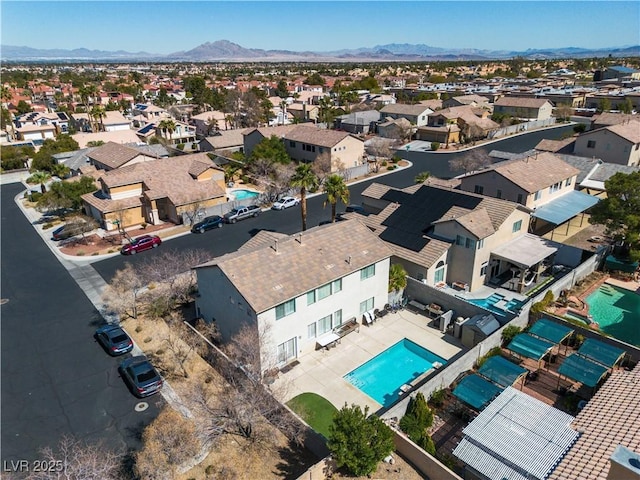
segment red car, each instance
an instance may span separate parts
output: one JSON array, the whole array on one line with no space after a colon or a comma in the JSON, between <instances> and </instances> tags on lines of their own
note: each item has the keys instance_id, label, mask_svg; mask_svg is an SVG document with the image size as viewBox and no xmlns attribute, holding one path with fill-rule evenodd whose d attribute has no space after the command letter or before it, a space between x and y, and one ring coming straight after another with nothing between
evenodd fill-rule
<instances>
[{"instance_id":1,"label":"red car","mask_svg":"<svg viewBox=\"0 0 640 480\"><path fill-rule=\"evenodd\" d=\"M132 255L142 251L158 247L162 243L161 238L155 235L143 235L132 240L129 244L125 245L121 248L121 254L128 255Z\"/></svg>"}]
</instances>

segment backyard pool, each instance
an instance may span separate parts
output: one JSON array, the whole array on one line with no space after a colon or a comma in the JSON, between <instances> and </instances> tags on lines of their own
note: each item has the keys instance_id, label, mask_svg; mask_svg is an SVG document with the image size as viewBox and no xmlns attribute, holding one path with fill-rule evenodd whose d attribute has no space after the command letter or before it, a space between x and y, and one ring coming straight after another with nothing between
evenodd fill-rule
<instances>
[{"instance_id":1,"label":"backyard pool","mask_svg":"<svg viewBox=\"0 0 640 480\"><path fill-rule=\"evenodd\" d=\"M259 192L243 189L240 189L236 190L232 190L230 193L234 196L236 200L253 199L255 199L260 195Z\"/></svg>"},{"instance_id":2,"label":"backyard pool","mask_svg":"<svg viewBox=\"0 0 640 480\"><path fill-rule=\"evenodd\" d=\"M385 407L389 406L397 400L402 392L400 387L407 384L434 367L438 362L441 366L447 363L444 359L434 354L428 350L405 338L395 344L344 376L346 380Z\"/></svg>"},{"instance_id":3,"label":"backyard pool","mask_svg":"<svg viewBox=\"0 0 640 480\"><path fill-rule=\"evenodd\" d=\"M595 322L599 324L600 330L618 339L633 345L640 346L640 297L637 293L607 284L603 284L585 299L589 307L589 314Z\"/></svg>"},{"instance_id":4,"label":"backyard pool","mask_svg":"<svg viewBox=\"0 0 640 480\"><path fill-rule=\"evenodd\" d=\"M504 316L506 312L517 313L521 310L523 306L528 300L519 300L514 298L509 300L498 306L496 304L504 300L504 296L498 293L494 293L488 297L480 299L470 299L459 297L470 303L477 305L501 316Z\"/></svg>"}]
</instances>

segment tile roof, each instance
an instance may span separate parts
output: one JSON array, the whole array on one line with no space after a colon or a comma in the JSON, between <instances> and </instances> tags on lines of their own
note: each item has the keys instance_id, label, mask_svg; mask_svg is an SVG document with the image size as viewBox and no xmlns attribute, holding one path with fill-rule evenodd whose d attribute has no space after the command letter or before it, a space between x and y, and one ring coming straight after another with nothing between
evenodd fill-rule
<instances>
[{"instance_id":1,"label":"tile roof","mask_svg":"<svg viewBox=\"0 0 640 480\"><path fill-rule=\"evenodd\" d=\"M396 104L389 104L384 106L380 111L383 114L390 114L407 115L418 116L424 114L428 110L432 110L428 106L420 104L416 104L412 105L395 103Z\"/></svg>"},{"instance_id":2,"label":"tile roof","mask_svg":"<svg viewBox=\"0 0 640 480\"><path fill-rule=\"evenodd\" d=\"M638 119L637 115L619 113L604 112L594 115L591 119L593 124L600 126L613 125L621 123Z\"/></svg>"},{"instance_id":3,"label":"tile roof","mask_svg":"<svg viewBox=\"0 0 640 480\"><path fill-rule=\"evenodd\" d=\"M561 160L558 156L549 152L542 152L524 157L517 157L511 160L496 163L483 170L469 174L464 178L482 175L486 175L488 171L494 171L521 188L530 193L536 192L542 189L580 173L578 169Z\"/></svg>"},{"instance_id":4,"label":"tile roof","mask_svg":"<svg viewBox=\"0 0 640 480\"><path fill-rule=\"evenodd\" d=\"M175 157L163 158L146 162L137 163L104 173L102 180L108 188L139 183L144 183L145 194L149 199L168 198L174 205L178 206L214 198L224 197L225 191L214 181L198 181L193 177L211 168L218 170L206 154L200 153ZM113 199L104 201L114 203Z\"/></svg>"},{"instance_id":5,"label":"tile roof","mask_svg":"<svg viewBox=\"0 0 640 480\"><path fill-rule=\"evenodd\" d=\"M610 464L609 459L618 444L620 444L640 454L640 363L631 371L615 370L594 396L581 411L573 422L572 427L582 433L580 437L551 474L549 480L598 479L607 479Z\"/></svg>"},{"instance_id":6,"label":"tile roof","mask_svg":"<svg viewBox=\"0 0 640 480\"><path fill-rule=\"evenodd\" d=\"M246 129L223 130L219 131L219 135L209 136L204 139L215 149L221 149L240 146L244 145L244 134L254 130L253 128L244 128Z\"/></svg>"},{"instance_id":7,"label":"tile roof","mask_svg":"<svg viewBox=\"0 0 640 480\"><path fill-rule=\"evenodd\" d=\"M559 140L543 139L535 146L535 150L544 151L555 153L561 152L564 153L569 153L573 151L573 146L575 142L575 137L570 137L563 139Z\"/></svg>"},{"instance_id":8,"label":"tile roof","mask_svg":"<svg viewBox=\"0 0 640 480\"><path fill-rule=\"evenodd\" d=\"M605 127L607 130L635 144L640 143L640 120L637 120L628 122L621 123L607 127Z\"/></svg>"},{"instance_id":9,"label":"tile roof","mask_svg":"<svg viewBox=\"0 0 640 480\"><path fill-rule=\"evenodd\" d=\"M350 136L351 133L332 130L304 127L300 127L290 131L284 135L285 139L324 147L331 148L341 142L346 138Z\"/></svg>"},{"instance_id":10,"label":"tile roof","mask_svg":"<svg viewBox=\"0 0 640 480\"><path fill-rule=\"evenodd\" d=\"M546 103L550 103L548 100L540 98L521 97L508 96L502 97L495 101L494 105L500 106L513 107L534 108L538 108L542 107Z\"/></svg>"},{"instance_id":11,"label":"tile roof","mask_svg":"<svg viewBox=\"0 0 640 480\"><path fill-rule=\"evenodd\" d=\"M391 249L381 241L364 225L357 221L344 221L313 228L295 235L281 237L268 232L237 251L214 259L195 268L206 268L217 266L251 306L255 312L260 313L327 283L357 271L365 267L390 257L392 253Z\"/></svg>"},{"instance_id":12,"label":"tile roof","mask_svg":"<svg viewBox=\"0 0 640 480\"><path fill-rule=\"evenodd\" d=\"M112 169L118 168L142 154L141 152L135 149L113 142L109 142L91 151L88 156L91 160L107 166Z\"/></svg>"}]
</instances>

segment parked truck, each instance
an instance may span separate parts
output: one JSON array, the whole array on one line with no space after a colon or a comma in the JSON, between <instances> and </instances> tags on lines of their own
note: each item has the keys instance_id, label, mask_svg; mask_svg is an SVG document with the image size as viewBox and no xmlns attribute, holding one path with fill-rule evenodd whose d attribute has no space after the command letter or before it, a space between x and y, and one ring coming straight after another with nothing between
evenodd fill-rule
<instances>
[{"instance_id":1,"label":"parked truck","mask_svg":"<svg viewBox=\"0 0 640 480\"><path fill-rule=\"evenodd\" d=\"M261 208L257 205L252 205L248 206L235 208L229 212L224 215L224 219L225 223L235 223L239 220L242 220L251 217L257 217L261 212Z\"/></svg>"}]
</instances>

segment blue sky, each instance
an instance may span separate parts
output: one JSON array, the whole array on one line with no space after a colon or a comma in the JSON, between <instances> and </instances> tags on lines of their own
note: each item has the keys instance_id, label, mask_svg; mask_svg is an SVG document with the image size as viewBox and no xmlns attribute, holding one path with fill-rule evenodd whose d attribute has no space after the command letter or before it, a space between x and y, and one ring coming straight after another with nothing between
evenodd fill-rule
<instances>
[{"instance_id":1,"label":"blue sky","mask_svg":"<svg viewBox=\"0 0 640 480\"><path fill-rule=\"evenodd\" d=\"M190 49L209 41L228 40L247 48L328 51L346 48L370 47L390 43L424 44L444 48L471 48L495 50L518 50L567 47L598 48L640 45L640 2L602 0L566 2L562 1L450 1L301 1L295 2L273 1L244 2L204 1L121 1L113 2L91 1L1 1L1 44L39 48L81 48L165 54Z\"/></svg>"}]
</instances>

